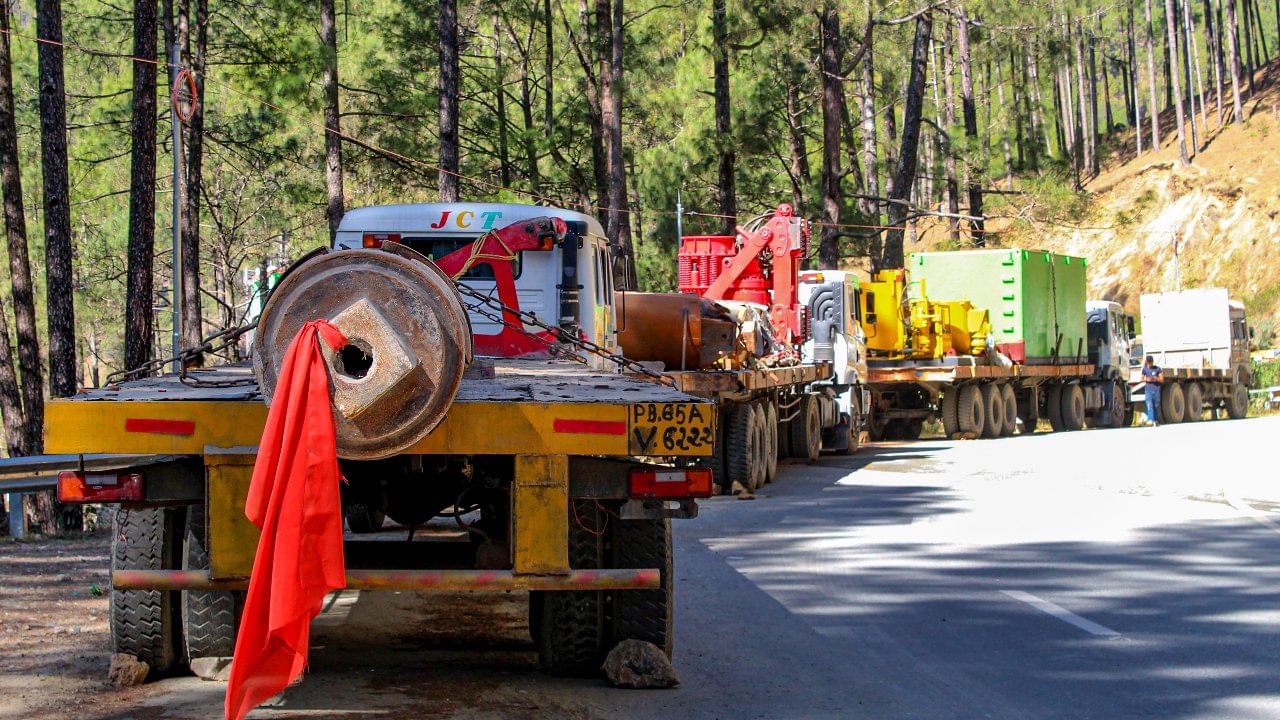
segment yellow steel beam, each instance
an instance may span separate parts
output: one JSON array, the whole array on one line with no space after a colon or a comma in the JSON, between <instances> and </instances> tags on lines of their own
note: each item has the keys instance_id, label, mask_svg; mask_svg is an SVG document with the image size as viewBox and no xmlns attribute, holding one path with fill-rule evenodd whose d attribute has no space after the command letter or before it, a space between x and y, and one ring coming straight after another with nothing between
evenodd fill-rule
<instances>
[{"instance_id":1,"label":"yellow steel beam","mask_svg":"<svg viewBox=\"0 0 1280 720\"><path fill-rule=\"evenodd\" d=\"M528 454L621 456L706 456L711 453L714 434L714 407L704 403L473 403L455 403L444 422L406 453L519 455ZM265 421L268 407L255 401L99 401L53 400L46 407L45 448L48 453L108 453L201 454L205 447L257 446Z\"/></svg>"},{"instance_id":2,"label":"yellow steel beam","mask_svg":"<svg viewBox=\"0 0 1280 720\"><path fill-rule=\"evenodd\" d=\"M206 525L208 534L205 547L209 549L211 577L218 580L230 578L247 578L252 568L260 533L259 529L249 521L245 514L245 503L252 475L255 455L241 451L224 451L208 447L204 456L206 465L207 501Z\"/></svg>"},{"instance_id":3,"label":"yellow steel beam","mask_svg":"<svg viewBox=\"0 0 1280 720\"><path fill-rule=\"evenodd\" d=\"M516 574L562 575L569 573L568 546L569 521L568 472L568 457L556 455L521 455L516 457L512 499L513 509L512 514L513 559Z\"/></svg>"}]
</instances>

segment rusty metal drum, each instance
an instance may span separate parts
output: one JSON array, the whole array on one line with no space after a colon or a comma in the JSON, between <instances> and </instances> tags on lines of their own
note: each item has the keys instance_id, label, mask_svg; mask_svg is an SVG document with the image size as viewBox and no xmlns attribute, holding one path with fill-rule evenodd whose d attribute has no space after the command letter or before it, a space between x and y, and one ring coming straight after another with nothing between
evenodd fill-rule
<instances>
[{"instance_id":1,"label":"rusty metal drum","mask_svg":"<svg viewBox=\"0 0 1280 720\"><path fill-rule=\"evenodd\" d=\"M330 372L338 454L345 459L374 460L399 454L429 434L444 418L472 358L472 337L467 313L452 280L424 257L400 245L377 250L344 250L320 255L306 261L287 274L263 308L255 340L254 367L264 398L270 404L287 347L304 323L323 318L337 325L351 344L338 353L324 349Z\"/></svg>"}]
</instances>

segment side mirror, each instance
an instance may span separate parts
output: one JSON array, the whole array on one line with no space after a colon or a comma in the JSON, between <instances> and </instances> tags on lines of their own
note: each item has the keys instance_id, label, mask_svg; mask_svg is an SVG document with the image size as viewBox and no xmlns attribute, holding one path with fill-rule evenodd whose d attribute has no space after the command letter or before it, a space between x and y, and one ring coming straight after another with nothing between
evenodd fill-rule
<instances>
[{"instance_id":1,"label":"side mirror","mask_svg":"<svg viewBox=\"0 0 1280 720\"><path fill-rule=\"evenodd\" d=\"M1136 337L1135 319L1131 316L1126 317L1126 326L1128 338L1131 340Z\"/></svg>"}]
</instances>

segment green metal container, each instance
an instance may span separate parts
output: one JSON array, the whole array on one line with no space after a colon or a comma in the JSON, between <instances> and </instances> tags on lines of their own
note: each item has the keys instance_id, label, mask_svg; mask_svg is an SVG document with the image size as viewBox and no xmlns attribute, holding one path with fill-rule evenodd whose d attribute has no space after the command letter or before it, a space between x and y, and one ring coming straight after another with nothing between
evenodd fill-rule
<instances>
[{"instance_id":1,"label":"green metal container","mask_svg":"<svg viewBox=\"0 0 1280 720\"><path fill-rule=\"evenodd\" d=\"M969 300L977 307L988 309L998 350L1017 362L1070 364L1087 361L1086 316L1086 261L1082 258L1032 250L998 249L964 251L915 253L910 256L908 267L912 283L923 279L927 296L936 301Z\"/></svg>"}]
</instances>

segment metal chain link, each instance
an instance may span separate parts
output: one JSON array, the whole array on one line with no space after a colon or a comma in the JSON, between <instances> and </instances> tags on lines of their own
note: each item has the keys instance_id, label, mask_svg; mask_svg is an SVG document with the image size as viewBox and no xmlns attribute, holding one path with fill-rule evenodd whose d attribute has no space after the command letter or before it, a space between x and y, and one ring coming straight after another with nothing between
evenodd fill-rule
<instances>
[{"instance_id":1,"label":"metal chain link","mask_svg":"<svg viewBox=\"0 0 1280 720\"><path fill-rule=\"evenodd\" d=\"M252 377L230 380L202 380L188 374L190 363L205 354L215 354L237 343L240 337L257 327L257 321L245 325L227 329L206 338L197 346L184 349L176 355L165 358L151 360L134 368L115 372L107 376L104 385L111 387L123 382L147 376L176 361L179 365L179 381L186 385L195 387L218 388L251 385L257 381Z\"/></svg>"}]
</instances>

